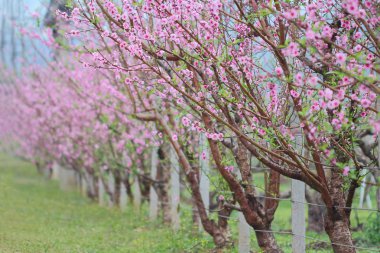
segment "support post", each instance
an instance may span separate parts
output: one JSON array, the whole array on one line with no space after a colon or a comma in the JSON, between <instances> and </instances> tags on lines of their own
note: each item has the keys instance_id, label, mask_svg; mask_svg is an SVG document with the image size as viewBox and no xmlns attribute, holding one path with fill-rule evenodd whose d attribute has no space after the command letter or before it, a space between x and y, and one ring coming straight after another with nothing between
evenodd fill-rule
<instances>
[{"instance_id":1,"label":"support post","mask_svg":"<svg viewBox=\"0 0 380 253\"><path fill-rule=\"evenodd\" d=\"M59 174L60 166L58 162L54 161L52 167L52 172L51 179L54 180L59 180Z\"/></svg>"},{"instance_id":2,"label":"support post","mask_svg":"<svg viewBox=\"0 0 380 253\"><path fill-rule=\"evenodd\" d=\"M120 203L119 203L121 211L123 212L126 211L128 199L127 196L125 184L122 181L120 188Z\"/></svg>"},{"instance_id":3,"label":"support post","mask_svg":"<svg viewBox=\"0 0 380 253\"><path fill-rule=\"evenodd\" d=\"M60 189L64 191L69 191L73 190L77 188L77 180L75 171L71 169L71 170L61 166L59 166L59 179Z\"/></svg>"},{"instance_id":4,"label":"support post","mask_svg":"<svg viewBox=\"0 0 380 253\"><path fill-rule=\"evenodd\" d=\"M140 210L142 194L141 196L141 190L140 188L138 176L136 174L133 186L133 197L134 195L133 202L134 207L136 210Z\"/></svg>"},{"instance_id":5,"label":"support post","mask_svg":"<svg viewBox=\"0 0 380 253\"><path fill-rule=\"evenodd\" d=\"M87 178L87 173L84 169L83 171L80 178L81 178L81 184L80 182L81 190L81 194L85 197L87 197L88 187L87 181L88 177Z\"/></svg>"},{"instance_id":6,"label":"support post","mask_svg":"<svg viewBox=\"0 0 380 253\"><path fill-rule=\"evenodd\" d=\"M171 209L172 227L175 231L179 229L180 225L179 212L178 213L179 208L180 192L180 179L179 174L180 170L177 156L173 148L170 151L171 173L170 182L171 180Z\"/></svg>"},{"instance_id":7,"label":"support post","mask_svg":"<svg viewBox=\"0 0 380 253\"><path fill-rule=\"evenodd\" d=\"M239 212L238 221L239 219L238 230L239 234L238 245L238 252L241 253L250 253L250 231L251 227L249 225L246 221L244 216L242 212Z\"/></svg>"},{"instance_id":8,"label":"support post","mask_svg":"<svg viewBox=\"0 0 380 253\"><path fill-rule=\"evenodd\" d=\"M244 215L242 212L239 212L238 217L238 222L239 220L238 227L239 236L238 241L238 252L241 253L250 253L250 237L251 229L250 225L246 222ZM241 171L237 171L237 175L240 180L242 179L240 172Z\"/></svg>"},{"instance_id":9,"label":"support post","mask_svg":"<svg viewBox=\"0 0 380 253\"><path fill-rule=\"evenodd\" d=\"M200 171L200 190L202 199L206 208L206 212L208 213L208 210L210 206L210 194L209 196L210 181L208 175L210 170L209 167L209 161L210 157L207 140L205 134L201 132L199 142L199 149L200 153L199 157ZM202 224L199 218L198 217L198 222L200 230L202 228Z\"/></svg>"},{"instance_id":10,"label":"support post","mask_svg":"<svg viewBox=\"0 0 380 253\"><path fill-rule=\"evenodd\" d=\"M149 201L150 199L149 206L149 217L151 221L153 221L157 219L158 213L158 196L156 191L154 187L154 183L153 182L150 186L150 196ZM158 153L158 147L154 146L152 150L151 159L151 179L155 180L157 175L157 171Z\"/></svg>"},{"instance_id":11,"label":"support post","mask_svg":"<svg viewBox=\"0 0 380 253\"><path fill-rule=\"evenodd\" d=\"M292 179L291 191L292 195L291 194L292 204L292 233L294 234L292 244L292 248L294 253L300 253L305 252L306 248L305 237L306 233L305 214L305 205L303 204L305 202L305 186L304 182ZM300 204L299 202L304 202Z\"/></svg>"},{"instance_id":12,"label":"support post","mask_svg":"<svg viewBox=\"0 0 380 253\"><path fill-rule=\"evenodd\" d=\"M105 189L101 176L101 174L98 179L98 195L99 205L101 206L105 206Z\"/></svg>"},{"instance_id":13,"label":"support post","mask_svg":"<svg viewBox=\"0 0 380 253\"><path fill-rule=\"evenodd\" d=\"M112 172L110 171L109 170L108 177L108 186L111 193L111 197L108 198L108 205L110 208L114 206L115 194L115 180Z\"/></svg>"},{"instance_id":14,"label":"support post","mask_svg":"<svg viewBox=\"0 0 380 253\"><path fill-rule=\"evenodd\" d=\"M301 253L306 252L306 243L305 238L306 234L305 213L305 183L294 179L292 179L291 184L291 189L292 211L292 231L293 235L292 244L292 253ZM296 136L296 145L297 145L296 149L302 150L303 146L302 138L302 134L298 133Z\"/></svg>"}]
</instances>

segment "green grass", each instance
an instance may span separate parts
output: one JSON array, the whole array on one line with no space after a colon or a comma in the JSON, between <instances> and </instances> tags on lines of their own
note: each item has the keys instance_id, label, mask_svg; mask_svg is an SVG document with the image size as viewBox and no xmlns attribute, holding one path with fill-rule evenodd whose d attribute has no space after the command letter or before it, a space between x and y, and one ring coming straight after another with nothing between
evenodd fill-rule
<instances>
[{"instance_id":1,"label":"green grass","mask_svg":"<svg viewBox=\"0 0 380 253\"><path fill-rule=\"evenodd\" d=\"M55 181L47 180L37 173L33 165L5 155L0 155L0 253L51 252L58 253L65 252L96 253L105 252L109 253L118 252L208 252L213 248L212 238L204 233L199 234L198 229L193 227L191 223L191 206L181 206L181 230L174 233L170 228L157 222L153 223L149 222L146 208L144 205L140 213L131 208L123 213L117 209L103 208L83 197L78 192L62 192ZM290 230L291 203L287 201L281 201L272 228L276 230ZM292 237L288 235L276 235L278 243L285 252L291 252L291 243ZM353 236L358 245L365 247L375 247L366 242L366 237L363 232L355 232ZM230 223L232 238L237 246L237 213L233 213ZM321 240L328 241L327 234L317 234L308 232L307 235ZM365 223L369 212L358 211L360 221ZM250 240L253 250L258 251L258 246L253 232ZM316 250L308 248L307 252L332 252L330 246L323 250ZM227 250L226 252L237 252L236 246ZM290 185L285 182L281 187L285 187ZM314 242L308 239L307 244ZM356 221L353 219L353 227Z\"/></svg>"},{"instance_id":2,"label":"green grass","mask_svg":"<svg viewBox=\"0 0 380 253\"><path fill-rule=\"evenodd\" d=\"M157 224L149 223L143 210L141 215L130 209L123 213L116 209L102 208L86 199L76 192L64 192L60 191L57 183L43 179L30 164L2 155L0 159L0 253L29 252L33 253L42 252L66 253L79 252L97 253L104 252L183 252L197 250L201 252L206 252L213 246L209 238L200 236L189 227L185 223L179 232L173 233L170 228Z\"/></svg>"}]
</instances>

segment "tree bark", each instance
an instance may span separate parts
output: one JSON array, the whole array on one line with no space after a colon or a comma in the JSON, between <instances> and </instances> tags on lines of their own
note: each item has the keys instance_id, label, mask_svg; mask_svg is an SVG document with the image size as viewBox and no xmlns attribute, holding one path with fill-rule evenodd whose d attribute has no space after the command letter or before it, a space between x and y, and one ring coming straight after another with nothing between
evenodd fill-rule
<instances>
[{"instance_id":1,"label":"tree bark","mask_svg":"<svg viewBox=\"0 0 380 253\"><path fill-rule=\"evenodd\" d=\"M255 232L258 244L262 251L266 253L276 253L283 252L279 247L277 244L276 240L273 233L271 232L264 232L256 231L255 229ZM266 230L270 231L271 230L269 226Z\"/></svg>"},{"instance_id":2,"label":"tree bark","mask_svg":"<svg viewBox=\"0 0 380 253\"><path fill-rule=\"evenodd\" d=\"M114 174L115 185L113 186L115 187L114 192L114 205L119 206L120 204L121 186L121 174L119 170L115 170L113 174Z\"/></svg>"},{"instance_id":3,"label":"tree bark","mask_svg":"<svg viewBox=\"0 0 380 253\"><path fill-rule=\"evenodd\" d=\"M215 245L218 250L226 247L229 243L228 239L223 232L215 222L208 217L204 203L200 192L199 181L196 172L193 170L188 158L179 143L171 138L170 139L172 146L177 154L181 167L184 172L186 179L189 184L191 190L192 196L196 204L202 224L204 229L208 234L212 236ZM172 130L169 127L165 120L161 117L157 117L159 122L167 136L173 136Z\"/></svg>"},{"instance_id":4,"label":"tree bark","mask_svg":"<svg viewBox=\"0 0 380 253\"><path fill-rule=\"evenodd\" d=\"M130 181L129 182L130 177L130 173L128 172L126 172L124 176L124 179L121 181L124 183L126 190L126 191L128 198L129 203L133 203L134 197L133 199L132 188Z\"/></svg>"},{"instance_id":5,"label":"tree bark","mask_svg":"<svg viewBox=\"0 0 380 253\"><path fill-rule=\"evenodd\" d=\"M158 152L158 161L156 178L155 179L158 183L153 184L157 193L159 202L161 207L162 215L164 223L170 224L171 220L171 211L169 203L170 202L169 193L170 168L168 159L169 155L169 145L164 144L159 147Z\"/></svg>"},{"instance_id":6,"label":"tree bark","mask_svg":"<svg viewBox=\"0 0 380 253\"><path fill-rule=\"evenodd\" d=\"M340 208L345 206L345 196L342 187L344 181L340 171L338 170L331 170L330 191L330 195L333 201L333 207L327 207L327 212L325 216L325 230L329 237L332 244L333 251L336 253L355 253L356 251L352 240L352 236L349 223L349 218L346 213L344 208Z\"/></svg>"},{"instance_id":7,"label":"tree bark","mask_svg":"<svg viewBox=\"0 0 380 253\"><path fill-rule=\"evenodd\" d=\"M333 218L331 218L326 221L326 231L329 236L330 240L332 244L333 251L336 253L355 253L356 251L353 244L351 232L347 221L342 220L338 218L339 219Z\"/></svg>"},{"instance_id":8,"label":"tree bark","mask_svg":"<svg viewBox=\"0 0 380 253\"><path fill-rule=\"evenodd\" d=\"M269 205L272 210L271 212L265 212L267 211L263 205L258 201L255 195L255 191L252 185L252 181L248 157L248 149L239 140L236 150L232 147L235 160L238 165L242 178L242 182L239 182L235 176L229 172L226 171L222 163L222 155L216 142L210 139L209 140L210 150L218 170L228 184L231 191L234 192L234 199L238 202L246 220L249 225L256 230L270 230L270 226L273 219L273 215L278 205L272 201ZM270 236L271 232L267 235L264 234L268 232L262 232L257 239L260 248L265 252L282 252L276 242L274 235ZM213 124L210 118L207 114L203 113L202 117L207 130L213 130ZM279 176L277 172L273 178L273 190L278 192L277 187L279 190Z\"/></svg>"}]
</instances>

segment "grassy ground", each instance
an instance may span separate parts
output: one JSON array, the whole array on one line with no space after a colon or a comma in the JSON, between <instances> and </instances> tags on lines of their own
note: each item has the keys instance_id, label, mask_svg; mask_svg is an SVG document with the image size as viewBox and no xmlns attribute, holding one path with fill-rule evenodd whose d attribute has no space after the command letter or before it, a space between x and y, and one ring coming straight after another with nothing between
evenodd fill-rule
<instances>
[{"instance_id":1,"label":"grassy ground","mask_svg":"<svg viewBox=\"0 0 380 253\"><path fill-rule=\"evenodd\" d=\"M45 180L42 176L38 175L33 166L28 163L0 154L0 253L31 252L52 252L56 253L67 252L85 252L92 253L105 252L109 253L118 252L209 252L213 245L210 237L204 234L198 234L197 230L190 223L191 212L187 206L181 207L181 228L179 232L174 233L168 228L158 223L153 224L147 220L146 207L139 213L131 209L123 213L116 209L101 208L75 192L60 192L57 182ZM273 226L273 230L286 230L290 228L290 202L281 202ZM291 252L291 235L277 235L278 242L286 252ZM232 237L237 239L237 215L235 212L231 220ZM363 246L374 246L366 244L364 232L358 232L354 234L356 241ZM307 252L331 252L331 248L321 249L316 250L309 247ZM323 240L328 240L327 236L308 233L308 235ZM367 213L359 213L362 222L366 221ZM257 244L252 233L251 243L256 250ZM237 248L231 248L226 252L237 252ZM309 245L313 240L308 240Z\"/></svg>"},{"instance_id":2,"label":"grassy ground","mask_svg":"<svg viewBox=\"0 0 380 253\"><path fill-rule=\"evenodd\" d=\"M204 239L195 234L186 225L177 233L173 233L170 229L158 224L153 224L147 221L145 213L139 214L130 210L124 213L114 209L102 208L93 203L74 192L69 193L60 191L56 182L48 181L36 173L34 168L30 164L4 156L0 156L0 253L7 253L33 253L46 252L63 253L84 252L88 253L113 252L179 252L192 251L192 248L206 250L212 247L209 238Z\"/></svg>"}]
</instances>

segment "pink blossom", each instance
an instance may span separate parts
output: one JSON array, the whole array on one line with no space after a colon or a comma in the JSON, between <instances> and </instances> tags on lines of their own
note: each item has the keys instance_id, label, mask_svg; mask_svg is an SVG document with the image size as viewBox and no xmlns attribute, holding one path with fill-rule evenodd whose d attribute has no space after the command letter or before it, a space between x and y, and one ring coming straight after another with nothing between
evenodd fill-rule
<instances>
[{"instance_id":1,"label":"pink blossom","mask_svg":"<svg viewBox=\"0 0 380 253\"><path fill-rule=\"evenodd\" d=\"M275 70L276 74L279 76L283 74L283 72L282 68L278 67L276 67Z\"/></svg>"},{"instance_id":2,"label":"pink blossom","mask_svg":"<svg viewBox=\"0 0 380 253\"><path fill-rule=\"evenodd\" d=\"M344 64L346 60L346 54L342 53L337 53L336 56L336 62L339 64Z\"/></svg>"},{"instance_id":3,"label":"pink blossom","mask_svg":"<svg viewBox=\"0 0 380 253\"><path fill-rule=\"evenodd\" d=\"M343 174L344 176L348 176L350 171L350 167L349 166L345 166L347 167L344 167L342 175Z\"/></svg>"},{"instance_id":4,"label":"pink blossom","mask_svg":"<svg viewBox=\"0 0 380 253\"><path fill-rule=\"evenodd\" d=\"M316 35L314 31L310 29L306 31L305 35L307 40L311 40L311 41L316 39Z\"/></svg>"},{"instance_id":5,"label":"pink blossom","mask_svg":"<svg viewBox=\"0 0 380 253\"><path fill-rule=\"evenodd\" d=\"M191 121L188 119L190 118L184 117L182 119L182 124L187 127L190 125Z\"/></svg>"},{"instance_id":6,"label":"pink blossom","mask_svg":"<svg viewBox=\"0 0 380 253\"><path fill-rule=\"evenodd\" d=\"M330 100L332 99L333 91L331 89L327 88L324 90L324 95L325 99Z\"/></svg>"},{"instance_id":7,"label":"pink blossom","mask_svg":"<svg viewBox=\"0 0 380 253\"><path fill-rule=\"evenodd\" d=\"M338 107L339 105L340 104L338 100L332 100L331 102L330 100L327 104L328 109L332 110Z\"/></svg>"},{"instance_id":8,"label":"pink blossom","mask_svg":"<svg viewBox=\"0 0 380 253\"><path fill-rule=\"evenodd\" d=\"M290 93L292 97L297 98L301 95L296 91L294 90L291 90Z\"/></svg>"},{"instance_id":9,"label":"pink blossom","mask_svg":"<svg viewBox=\"0 0 380 253\"><path fill-rule=\"evenodd\" d=\"M370 107L371 103L371 101L365 98L361 100L361 105L364 107L362 108L366 108Z\"/></svg>"},{"instance_id":10,"label":"pink blossom","mask_svg":"<svg viewBox=\"0 0 380 253\"><path fill-rule=\"evenodd\" d=\"M230 173L234 171L234 166L226 166L224 169L228 172Z\"/></svg>"},{"instance_id":11,"label":"pink blossom","mask_svg":"<svg viewBox=\"0 0 380 253\"><path fill-rule=\"evenodd\" d=\"M204 151L202 151L201 155L201 159L204 160L208 159L207 158L206 152Z\"/></svg>"},{"instance_id":12,"label":"pink blossom","mask_svg":"<svg viewBox=\"0 0 380 253\"><path fill-rule=\"evenodd\" d=\"M324 26L322 30L322 34L324 37L331 38L332 34L332 30L329 25L325 25L327 26Z\"/></svg>"},{"instance_id":13,"label":"pink blossom","mask_svg":"<svg viewBox=\"0 0 380 253\"><path fill-rule=\"evenodd\" d=\"M259 130L258 128L258 133L262 136L263 136L267 133L266 132L264 129L260 128Z\"/></svg>"},{"instance_id":14,"label":"pink blossom","mask_svg":"<svg viewBox=\"0 0 380 253\"><path fill-rule=\"evenodd\" d=\"M318 78L316 76L312 76L308 78L308 84L309 82L311 86L315 86L318 82Z\"/></svg>"},{"instance_id":15,"label":"pink blossom","mask_svg":"<svg viewBox=\"0 0 380 253\"><path fill-rule=\"evenodd\" d=\"M284 13L285 18L288 19L293 19L297 18L298 12L297 14L297 10L293 9L290 9L290 10Z\"/></svg>"}]
</instances>

